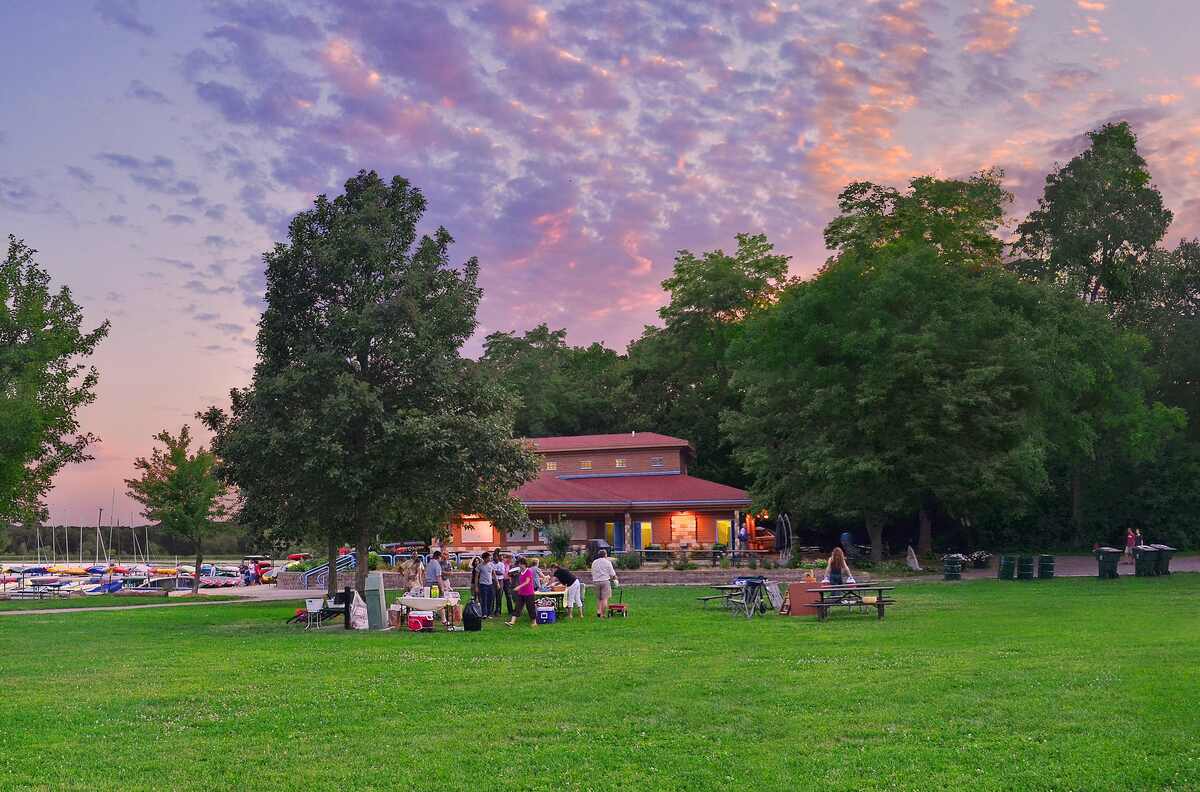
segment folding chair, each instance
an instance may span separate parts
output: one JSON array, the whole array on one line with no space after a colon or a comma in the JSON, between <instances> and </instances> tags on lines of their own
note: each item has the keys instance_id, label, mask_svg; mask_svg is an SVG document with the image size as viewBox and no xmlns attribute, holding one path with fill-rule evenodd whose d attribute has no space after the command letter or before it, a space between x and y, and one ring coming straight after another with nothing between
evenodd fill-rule
<instances>
[{"instance_id":1,"label":"folding chair","mask_svg":"<svg viewBox=\"0 0 1200 792\"><path fill-rule=\"evenodd\" d=\"M305 600L306 631L312 628L319 629L321 625L324 607L324 598L309 598Z\"/></svg>"}]
</instances>

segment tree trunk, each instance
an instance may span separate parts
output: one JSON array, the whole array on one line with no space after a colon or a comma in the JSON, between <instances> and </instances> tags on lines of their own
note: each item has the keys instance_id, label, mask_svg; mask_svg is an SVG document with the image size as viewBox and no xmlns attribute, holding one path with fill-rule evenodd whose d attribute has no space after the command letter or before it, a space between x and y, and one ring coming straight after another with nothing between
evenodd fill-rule
<instances>
[{"instance_id":1,"label":"tree trunk","mask_svg":"<svg viewBox=\"0 0 1200 792\"><path fill-rule=\"evenodd\" d=\"M339 589L335 568L339 543L335 534L331 532L328 537L328 546L327 544L328 555L327 598L332 602Z\"/></svg>"},{"instance_id":2,"label":"tree trunk","mask_svg":"<svg viewBox=\"0 0 1200 792\"><path fill-rule=\"evenodd\" d=\"M925 557L932 553L932 520L928 510L923 504L919 511L919 535L917 552L919 556Z\"/></svg>"},{"instance_id":3,"label":"tree trunk","mask_svg":"<svg viewBox=\"0 0 1200 792\"><path fill-rule=\"evenodd\" d=\"M365 598L365 584L368 571L367 564L370 539L370 525L364 520L360 524L356 550L357 554L357 567L355 577L355 586L360 595Z\"/></svg>"},{"instance_id":4,"label":"tree trunk","mask_svg":"<svg viewBox=\"0 0 1200 792\"><path fill-rule=\"evenodd\" d=\"M196 549L195 571L193 576L192 595L198 595L200 580L202 560L202 545L201 541L198 537L195 541Z\"/></svg>"},{"instance_id":5,"label":"tree trunk","mask_svg":"<svg viewBox=\"0 0 1200 792\"><path fill-rule=\"evenodd\" d=\"M865 523L871 544L871 560L875 563L879 563L882 559L882 533L884 518L882 514L877 512L868 512L865 516Z\"/></svg>"}]
</instances>

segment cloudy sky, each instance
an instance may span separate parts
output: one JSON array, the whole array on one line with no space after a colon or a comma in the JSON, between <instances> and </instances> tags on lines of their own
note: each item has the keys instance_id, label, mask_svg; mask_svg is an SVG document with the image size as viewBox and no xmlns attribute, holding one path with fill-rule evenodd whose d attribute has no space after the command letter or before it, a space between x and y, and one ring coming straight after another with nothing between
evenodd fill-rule
<instances>
[{"instance_id":1,"label":"cloudy sky","mask_svg":"<svg viewBox=\"0 0 1200 792\"><path fill-rule=\"evenodd\" d=\"M1083 132L1113 118L1131 121L1176 218L1172 239L1200 231L1200 64L1193 55L1200 8L1193 0L736 0L637 2L584 0L257 2L3 0L0 17L0 232L25 238L58 282L70 284L94 323L109 317L114 328L95 360L102 374L98 401L83 414L85 427L103 437L94 461L63 474L51 498L52 520L90 523L116 490L121 521L132 511L121 484L158 429L177 426L249 379L262 282L260 253L281 237L288 217L362 167L406 176L430 199L427 220L452 231L460 258L480 257L486 293L479 332L527 328L543 321L567 328L577 344L599 339L620 348L654 318L675 250L729 247L736 232L763 232L792 258L795 273L810 273L825 259L819 236L839 187L856 178L896 183L918 173L960 176L990 165L1004 168L1020 212L1037 197L1046 169L1080 151Z\"/></svg>"}]
</instances>

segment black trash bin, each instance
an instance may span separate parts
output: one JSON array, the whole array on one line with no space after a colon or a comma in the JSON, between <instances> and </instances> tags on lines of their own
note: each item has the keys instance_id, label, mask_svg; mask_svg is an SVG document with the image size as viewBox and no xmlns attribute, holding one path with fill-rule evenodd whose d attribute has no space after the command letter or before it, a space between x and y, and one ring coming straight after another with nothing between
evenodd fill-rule
<instances>
[{"instance_id":1,"label":"black trash bin","mask_svg":"<svg viewBox=\"0 0 1200 792\"><path fill-rule=\"evenodd\" d=\"M1161 544L1149 545L1154 548L1158 553L1156 565L1156 574L1161 575L1170 575L1169 567L1171 559L1177 550L1176 548Z\"/></svg>"},{"instance_id":2,"label":"black trash bin","mask_svg":"<svg viewBox=\"0 0 1200 792\"><path fill-rule=\"evenodd\" d=\"M964 558L960 555L948 555L943 557L943 568L944 580L960 580Z\"/></svg>"},{"instance_id":3,"label":"black trash bin","mask_svg":"<svg viewBox=\"0 0 1200 792\"><path fill-rule=\"evenodd\" d=\"M1151 546L1145 545L1139 545L1134 548L1135 568L1135 576L1156 576L1159 553L1156 549Z\"/></svg>"},{"instance_id":4,"label":"black trash bin","mask_svg":"<svg viewBox=\"0 0 1200 792\"><path fill-rule=\"evenodd\" d=\"M1042 554L1038 558L1038 577L1042 579L1054 577L1056 561L1055 556Z\"/></svg>"},{"instance_id":5,"label":"black trash bin","mask_svg":"<svg viewBox=\"0 0 1200 792\"><path fill-rule=\"evenodd\" d=\"M1114 578L1118 578L1118 564L1123 551L1119 549L1110 547L1098 547L1094 553L1098 561L1098 577L1102 579Z\"/></svg>"},{"instance_id":6,"label":"black trash bin","mask_svg":"<svg viewBox=\"0 0 1200 792\"><path fill-rule=\"evenodd\" d=\"M1022 555L1018 557L1017 566L1017 579L1022 580L1034 580L1034 558L1030 555Z\"/></svg>"},{"instance_id":7,"label":"black trash bin","mask_svg":"<svg viewBox=\"0 0 1200 792\"><path fill-rule=\"evenodd\" d=\"M1013 580L1015 576L1016 561L1015 556L1009 555L1002 555L999 560L998 567L998 578L1004 580Z\"/></svg>"}]
</instances>

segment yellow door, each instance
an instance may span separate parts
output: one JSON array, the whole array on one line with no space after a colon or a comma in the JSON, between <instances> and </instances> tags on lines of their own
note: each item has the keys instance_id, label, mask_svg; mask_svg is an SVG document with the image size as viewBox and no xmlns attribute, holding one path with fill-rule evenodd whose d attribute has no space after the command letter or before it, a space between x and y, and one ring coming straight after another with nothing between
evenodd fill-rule
<instances>
[{"instance_id":1,"label":"yellow door","mask_svg":"<svg viewBox=\"0 0 1200 792\"><path fill-rule=\"evenodd\" d=\"M644 549L653 544L652 529L652 523L649 521L641 521L640 526L641 542L640 547Z\"/></svg>"},{"instance_id":2,"label":"yellow door","mask_svg":"<svg viewBox=\"0 0 1200 792\"><path fill-rule=\"evenodd\" d=\"M720 519L716 521L717 536L716 541L728 547L730 546L731 532L732 521L727 519Z\"/></svg>"},{"instance_id":3,"label":"yellow door","mask_svg":"<svg viewBox=\"0 0 1200 792\"><path fill-rule=\"evenodd\" d=\"M615 522L605 522L605 538L610 546L615 546Z\"/></svg>"}]
</instances>

